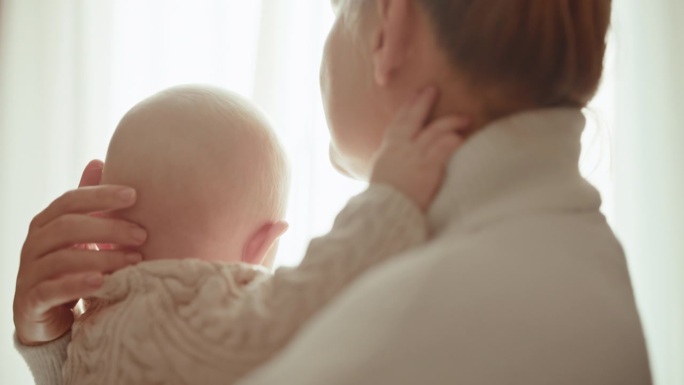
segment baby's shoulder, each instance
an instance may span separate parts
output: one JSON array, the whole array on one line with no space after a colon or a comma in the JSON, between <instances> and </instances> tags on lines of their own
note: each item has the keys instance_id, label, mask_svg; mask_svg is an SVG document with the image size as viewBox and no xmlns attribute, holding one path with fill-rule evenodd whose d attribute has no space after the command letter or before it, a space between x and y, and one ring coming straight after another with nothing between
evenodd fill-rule
<instances>
[{"instance_id":1,"label":"baby's shoulder","mask_svg":"<svg viewBox=\"0 0 684 385\"><path fill-rule=\"evenodd\" d=\"M90 298L86 300L86 312L78 318L74 326L76 334L83 328L92 330L102 328L104 324L133 318L140 327L165 323L193 324L220 315L213 313L234 312L233 305L254 285L271 277L271 273L264 268L240 263L222 263L197 260L160 260L141 263L118 271L106 278L103 287Z\"/></svg>"},{"instance_id":2,"label":"baby's shoulder","mask_svg":"<svg viewBox=\"0 0 684 385\"><path fill-rule=\"evenodd\" d=\"M271 276L266 269L238 263L218 263L195 260L165 260L143 263L118 271L107 278L104 285L89 302L85 313L74 324L69 352L69 358L65 371L66 378L89 378L93 380L81 383L96 383L98 378L128 376L144 378L163 378L181 365L189 363L208 365L204 361L220 356L221 341L227 341L240 335L239 330L227 320L226 313L235 314L243 311L239 300L251 286ZM194 362L190 351L203 357L202 361ZM212 365L219 368L223 365L212 361ZM109 362L108 366L102 366L102 362ZM124 373L119 368L128 368Z\"/></svg>"}]
</instances>

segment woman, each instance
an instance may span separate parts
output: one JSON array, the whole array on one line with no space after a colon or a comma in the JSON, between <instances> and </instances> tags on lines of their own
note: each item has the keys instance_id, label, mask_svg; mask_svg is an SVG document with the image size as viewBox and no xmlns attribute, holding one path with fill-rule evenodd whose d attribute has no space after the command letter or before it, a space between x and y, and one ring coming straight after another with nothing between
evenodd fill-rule
<instances>
[{"instance_id":1,"label":"woman","mask_svg":"<svg viewBox=\"0 0 684 385\"><path fill-rule=\"evenodd\" d=\"M651 380L643 336L623 252L600 211L600 195L579 175L580 136L585 123L581 110L595 94L602 74L611 0L333 0L338 19L329 37L322 72L322 89L333 138L332 157L337 166L357 178L364 178L382 135L381 130L406 94L426 84L439 84L442 94L436 115L462 114L476 122L467 143L455 154L443 188L429 212L434 234L429 244L364 276L311 323L280 356L242 384L649 384Z\"/></svg>"},{"instance_id":2,"label":"woman","mask_svg":"<svg viewBox=\"0 0 684 385\"><path fill-rule=\"evenodd\" d=\"M611 4L608 0L333 0L338 19L328 39L321 84L332 136L331 159L342 172L366 180L386 126L406 97L429 84L439 84L441 98L433 116L464 115L474 121L467 142L452 160L447 179L429 214L434 236L425 246L380 267L353 284L295 338L282 354L242 383L343 384L479 383L484 384L646 384L651 382L644 340L623 252L600 211L600 195L580 176L577 165L584 119L581 112L597 89L601 76ZM83 192L64 203L88 211L118 208L111 192L101 189ZM53 307L76 294L89 292L86 274L54 287L55 299L34 306ZM95 257L77 264L70 271L110 271L125 265L125 261ZM97 229L108 241L129 242L124 229ZM79 242L77 225L47 236ZM43 342L57 337L45 335Z\"/></svg>"}]
</instances>

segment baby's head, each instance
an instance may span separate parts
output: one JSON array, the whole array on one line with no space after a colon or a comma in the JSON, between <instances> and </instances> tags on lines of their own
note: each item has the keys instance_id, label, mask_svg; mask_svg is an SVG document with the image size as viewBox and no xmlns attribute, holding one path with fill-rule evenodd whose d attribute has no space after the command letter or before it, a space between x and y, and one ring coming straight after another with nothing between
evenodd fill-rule
<instances>
[{"instance_id":1,"label":"baby's head","mask_svg":"<svg viewBox=\"0 0 684 385\"><path fill-rule=\"evenodd\" d=\"M277 239L288 228L283 219L288 188L288 173L284 153L268 122L259 110L239 96L220 89L202 86L180 86L163 91L141 102L128 112L117 128L110 143L101 183L130 186L137 190L138 200L133 208L117 212L113 215L142 225L148 232L148 241L140 248L145 260L199 258L208 260L235 261L271 265Z\"/></svg>"}]
</instances>

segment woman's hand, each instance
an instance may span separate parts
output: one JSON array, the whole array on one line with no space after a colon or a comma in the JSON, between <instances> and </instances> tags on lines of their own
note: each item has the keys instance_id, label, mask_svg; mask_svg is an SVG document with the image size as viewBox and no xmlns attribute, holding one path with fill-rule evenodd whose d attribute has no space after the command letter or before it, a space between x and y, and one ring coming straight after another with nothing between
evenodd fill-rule
<instances>
[{"instance_id":1,"label":"woman's hand","mask_svg":"<svg viewBox=\"0 0 684 385\"><path fill-rule=\"evenodd\" d=\"M136 200L135 190L120 186L98 186L101 178L103 163L98 161L92 161L85 170L79 188L68 192L53 202L31 222L28 234L22 250L13 307L16 332L19 341L27 345L35 345L55 340L71 329L73 318L72 308L79 299L92 295L103 284L103 275L141 261L141 254L117 250L98 251L94 244L108 244L119 245L122 249L142 245L146 238L145 230L134 224L116 219L97 217L91 214L132 207Z\"/></svg>"},{"instance_id":2,"label":"woman's hand","mask_svg":"<svg viewBox=\"0 0 684 385\"><path fill-rule=\"evenodd\" d=\"M402 192L415 202L421 209L426 210L430 205L443 180L447 164L458 147L464 142L458 132L468 128L470 124L468 119L452 116L445 117L428 122L428 117L438 97L436 88L427 88L417 98L400 110L395 120L387 130L383 143L376 157L370 183L382 183L390 185Z\"/></svg>"}]
</instances>

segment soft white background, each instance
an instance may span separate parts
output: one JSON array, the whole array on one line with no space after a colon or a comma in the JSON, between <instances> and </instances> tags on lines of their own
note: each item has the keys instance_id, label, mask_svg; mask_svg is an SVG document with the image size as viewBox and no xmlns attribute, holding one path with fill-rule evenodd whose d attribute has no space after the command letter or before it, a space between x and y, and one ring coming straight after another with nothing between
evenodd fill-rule
<instances>
[{"instance_id":1,"label":"soft white background","mask_svg":"<svg viewBox=\"0 0 684 385\"><path fill-rule=\"evenodd\" d=\"M134 104L160 89L182 83L211 83L230 88L254 100L270 115L290 156L294 179L288 217L292 227L281 243L280 264L297 264L310 237L327 231L335 214L349 197L365 186L336 175L326 158L328 137L318 91L318 70L324 39L334 17L326 0L5 0L2 4L0 26L0 384L30 383L30 375L11 345L11 305L20 250L30 218L61 193L75 186L84 165L92 158L104 158L108 139L121 116ZM604 210L626 247L652 356L653 368L659 385L684 384L684 204L684 157L681 150L684 139L684 29L678 23L684 16L684 3L677 0L616 0L616 18L604 85L589 111L582 170L604 195Z\"/></svg>"}]
</instances>

